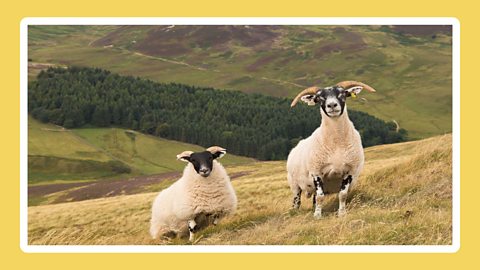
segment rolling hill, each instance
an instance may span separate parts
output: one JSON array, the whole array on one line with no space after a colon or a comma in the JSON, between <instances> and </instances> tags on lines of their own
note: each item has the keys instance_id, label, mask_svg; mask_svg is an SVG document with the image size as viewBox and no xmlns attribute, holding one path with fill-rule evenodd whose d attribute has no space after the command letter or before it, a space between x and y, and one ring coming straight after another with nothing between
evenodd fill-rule
<instances>
[{"instance_id":1,"label":"rolling hill","mask_svg":"<svg viewBox=\"0 0 480 270\"><path fill-rule=\"evenodd\" d=\"M201 151L202 147L195 145L177 142L143 134L138 132L117 128L101 128L67 129L50 124L43 124L29 116L28 130L29 134L28 144L29 158L29 184L71 183L104 179L114 179L145 175L167 173L180 171L185 164L174 159L177 154L186 150ZM228 154L223 162L228 165L247 163L254 161L251 159Z\"/></svg>"},{"instance_id":2,"label":"rolling hill","mask_svg":"<svg viewBox=\"0 0 480 270\"><path fill-rule=\"evenodd\" d=\"M247 163L228 167L239 202L237 214L223 220L218 226L208 228L198 234L197 244L259 244L288 244L351 245L364 244L427 245L452 244L452 135L445 135L413 142L376 146L365 149L367 163L358 183L349 195L346 217L336 218L337 199L332 196L326 198L325 218L318 221L313 219L310 200L303 199L301 209L297 212L290 212L291 194L286 182L285 161ZM168 185L154 186L137 194L78 201L58 204L28 207L28 242L32 245L101 245L187 244L187 239L152 241L148 234L151 204L157 192Z\"/></svg>"},{"instance_id":3,"label":"rolling hill","mask_svg":"<svg viewBox=\"0 0 480 270\"><path fill-rule=\"evenodd\" d=\"M379 90L375 95L364 95L368 102L350 102L350 108L367 112L388 121L396 120L402 128L407 129L412 138L422 138L451 132L451 83L452 65L451 28L447 26L29 26L29 57L32 63L43 64L93 66L107 69L121 74L139 76L162 82L173 82L267 94L276 96L291 97L305 86L318 85L326 86L345 79L353 79L366 82ZM30 79L37 72L32 67Z\"/></svg>"}]
</instances>

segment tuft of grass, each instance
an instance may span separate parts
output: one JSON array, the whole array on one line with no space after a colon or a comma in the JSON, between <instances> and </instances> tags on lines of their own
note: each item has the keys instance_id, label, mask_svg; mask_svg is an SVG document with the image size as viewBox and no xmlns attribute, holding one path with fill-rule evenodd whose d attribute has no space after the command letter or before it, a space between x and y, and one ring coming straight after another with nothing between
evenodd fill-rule
<instances>
[{"instance_id":1,"label":"tuft of grass","mask_svg":"<svg viewBox=\"0 0 480 270\"><path fill-rule=\"evenodd\" d=\"M225 245L250 244L265 245L427 245L452 244L452 138L450 134L420 141L389 145L376 146L365 150L367 163L358 182L349 195L347 203L347 215L341 218L337 217L338 200L336 196L328 196L325 201L325 216L320 220L314 220L312 216L311 201L302 197L302 207L297 211L290 211L292 196L287 183L285 161L261 162L231 166L226 169L230 175L248 172L232 180L238 199L238 209L235 214L222 220L219 225L210 227L198 233L197 245ZM133 195L43 206L28 207L28 240L31 245L54 244L78 245L119 244L153 245L190 244L186 239L178 238L153 241L148 234L151 204L157 193L145 193Z\"/></svg>"}]
</instances>

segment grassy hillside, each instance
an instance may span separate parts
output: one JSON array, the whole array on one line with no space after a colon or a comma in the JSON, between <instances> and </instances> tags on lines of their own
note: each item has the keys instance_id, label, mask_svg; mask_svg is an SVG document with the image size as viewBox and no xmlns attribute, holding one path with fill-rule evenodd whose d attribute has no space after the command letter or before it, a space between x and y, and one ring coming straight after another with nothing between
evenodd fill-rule
<instances>
[{"instance_id":1,"label":"grassy hillside","mask_svg":"<svg viewBox=\"0 0 480 270\"><path fill-rule=\"evenodd\" d=\"M223 220L218 226L209 228L199 233L197 244L401 244L426 245L452 244L452 195L451 191L452 177L452 141L451 134L419 141L398 144L377 146L366 149L366 165L358 184L349 195L346 217L339 218L334 215L338 206L337 197L329 196L326 200L325 217L318 221L312 218L311 201L303 199L301 209L297 212L290 212L291 196L286 179L285 162L260 162L252 164L233 166L227 168L230 175L236 174L233 183L239 202L237 214ZM157 192L42 206L29 207L28 214L29 227L28 240L30 244L186 244L186 239L175 239L171 241L151 241L148 232L151 204ZM158 191L166 186L159 186L151 190Z\"/></svg>"},{"instance_id":2,"label":"grassy hillside","mask_svg":"<svg viewBox=\"0 0 480 270\"><path fill-rule=\"evenodd\" d=\"M83 138L96 147L105 151L119 160L125 163L139 171L143 174L150 174L177 171L181 171L184 168L185 164L176 160L176 155L184 151L189 150L196 152L206 150L202 147L195 145L168 140L148 135L133 131L127 131L123 129L115 128L88 128L84 129L74 129L73 132L80 137ZM222 162L226 165L240 164L253 161L253 159L227 154Z\"/></svg>"},{"instance_id":3,"label":"grassy hillside","mask_svg":"<svg viewBox=\"0 0 480 270\"><path fill-rule=\"evenodd\" d=\"M61 158L80 159L88 159L100 161L107 161L112 159L105 154L76 136L69 130L55 125L42 123L29 116L28 121L28 147L29 147L28 151L29 155L40 156L38 155L49 156L53 156Z\"/></svg>"},{"instance_id":4,"label":"grassy hillside","mask_svg":"<svg viewBox=\"0 0 480 270\"><path fill-rule=\"evenodd\" d=\"M375 95L364 95L369 102L350 102L349 106L369 113L386 120L395 119L401 126L409 131L410 136L419 138L451 132L451 29L447 26L267 26L65 26L29 26L29 57L35 62L68 65L77 65L101 67L122 74L140 76L162 82L174 82L290 97L306 86L317 85L327 86L342 80L351 79L367 82L379 90Z\"/></svg>"},{"instance_id":5,"label":"grassy hillside","mask_svg":"<svg viewBox=\"0 0 480 270\"><path fill-rule=\"evenodd\" d=\"M54 182L74 182L104 178L121 178L139 175L146 175L180 171L185 164L176 160L175 156L185 150L200 151L204 149L199 146L163 139L117 128L105 128L79 129L71 130L49 124L43 124L29 116L29 184L46 184ZM224 162L226 165L247 163L252 161L252 159L231 155L227 155Z\"/></svg>"},{"instance_id":6,"label":"grassy hillside","mask_svg":"<svg viewBox=\"0 0 480 270\"><path fill-rule=\"evenodd\" d=\"M68 130L61 127L49 124L43 124L34 119L29 116L28 127L28 148L29 183L37 183L47 181L60 181L64 180L75 181L86 179L93 179L116 175L107 164L114 162L113 158L89 144Z\"/></svg>"}]
</instances>

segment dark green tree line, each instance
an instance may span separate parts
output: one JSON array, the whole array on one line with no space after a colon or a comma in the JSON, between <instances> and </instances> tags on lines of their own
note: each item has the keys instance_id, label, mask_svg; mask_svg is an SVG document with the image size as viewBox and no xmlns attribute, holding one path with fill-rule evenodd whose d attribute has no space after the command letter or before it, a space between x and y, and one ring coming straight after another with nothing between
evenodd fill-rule
<instances>
[{"instance_id":1,"label":"dark green tree line","mask_svg":"<svg viewBox=\"0 0 480 270\"><path fill-rule=\"evenodd\" d=\"M165 84L130 76L121 76L102 69L71 67L67 69L61 68L51 68L40 73L37 80L29 84L29 113L35 118L45 122L49 122L69 128L81 127L87 124L100 127L116 126L132 129L166 138L200 145L206 147L213 145L220 145L226 148L232 153L264 160L286 159L290 150L299 140L308 136L319 126L321 120L317 107L298 106L290 110L290 100L258 94L247 94L236 91L228 91L197 87L174 83ZM362 136L364 146L406 141L407 137L406 130L396 132L394 123L384 121L362 112L349 111L349 115Z\"/></svg>"}]
</instances>

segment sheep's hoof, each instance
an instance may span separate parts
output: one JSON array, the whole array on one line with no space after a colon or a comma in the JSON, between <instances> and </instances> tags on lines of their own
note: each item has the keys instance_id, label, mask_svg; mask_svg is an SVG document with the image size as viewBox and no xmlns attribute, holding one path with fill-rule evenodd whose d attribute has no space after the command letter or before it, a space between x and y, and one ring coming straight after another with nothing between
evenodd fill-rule
<instances>
[{"instance_id":1,"label":"sheep's hoof","mask_svg":"<svg viewBox=\"0 0 480 270\"><path fill-rule=\"evenodd\" d=\"M342 217L346 216L347 212L345 209L339 209L338 212L338 217Z\"/></svg>"},{"instance_id":2,"label":"sheep's hoof","mask_svg":"<svg viewBox=\"0 0 480 270\"><path fill-rule=\"evenodd\" d=\"M321 211L315 211L313 215L314 219L318 220L322 218L322 214Z\"/></svg>"}]
</instances>

